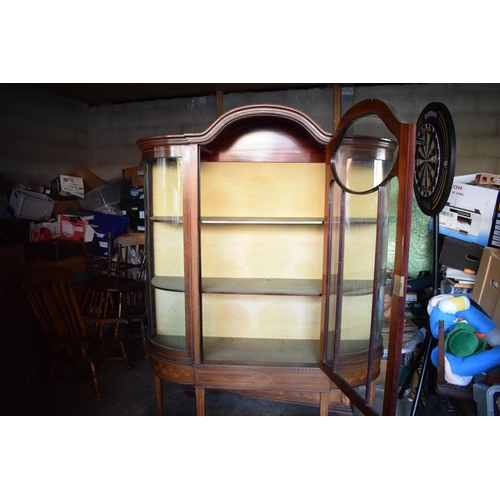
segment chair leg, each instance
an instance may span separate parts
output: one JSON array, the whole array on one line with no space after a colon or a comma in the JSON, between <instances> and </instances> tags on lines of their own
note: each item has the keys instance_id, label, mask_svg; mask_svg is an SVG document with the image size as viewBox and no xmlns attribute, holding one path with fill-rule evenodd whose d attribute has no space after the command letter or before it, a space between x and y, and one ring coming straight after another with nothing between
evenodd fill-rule
<instances>
[{"instance_id":1,"label":"chair leg","mask_svg":"<svg viewBox=\"0 0 500 500\"><path fill-rule=\"evenodd\" d=\"M123 360L128 370L132 370L132 367L128 358L123 341L120 340L119 344L122 355Z\"/></svg>"},{"instance_id":2,"label":"chair leg","mask_svg":"<svg viewBox=\"0 0 500 500\"><path fill-rule=\"evenodd\" d=\"M92 380L92 384L94 388L96 398L100 403L101 399L101 398L99 390L99 386L98 382L97 375L94 363L91 360L89 363Z\"/></svg>"}]
</instances>

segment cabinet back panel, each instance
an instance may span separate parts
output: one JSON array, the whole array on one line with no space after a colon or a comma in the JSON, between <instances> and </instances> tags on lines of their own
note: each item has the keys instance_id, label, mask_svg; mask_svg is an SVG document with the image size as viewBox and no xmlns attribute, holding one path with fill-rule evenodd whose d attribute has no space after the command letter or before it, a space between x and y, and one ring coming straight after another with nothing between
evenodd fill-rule
<instances>
[{"instance_id":1,"label":"cabinet back panel","mask_svg":"<svg viewBox=\"0 0 500 500\"><path fill-rule=\"evenodd\" d=\"M184 262L183 226L161 223L153 223L154 261L154 275L159 276L184 276Z\"/></svg>"},{"instance_id":2,"label":"cabinet back panel","mask_svg":"<svg viewBox=\"0 0 500 500\"><path fill-rule=\"evenodd\" d=\"M287 217L324 218L324 197L325 163L270 163L202 162L200 166L201 217L263 217L272 218Z\"/></svg>"},{"instance_id":3,"label":"cabinet back panel","mask_svg":"<svg viewBox=\"0 0 500 500\"><path fill-rule=\"evenodd\" d=\"M321 301L319 297L256 296L242 295L235 295L203 294L202 299L203 333L204 337L260 338L281 339L319 339L320 331Z\"/></svg>"},{"instance_id":4,"label":"cabinet back panel","mask_svg":"<svg viewBox=\"0 0 500 500\"><path fill-rule=\"evenodd\" d=\"M202 276L207 277L256 278L282 278L321 279L323 255L323 224L307 225L275 225L241 224L202 224L201 241Z\"/></svg>"},{"instance_id":5,"label":"cabinet back panel","mask_svg":"<svg viewBox=\"0 0 500 500\"><path fill-rule=\"evenodd\" d=\"M362 280L373 280L374 274L375 259L376 239L376 224L351 224L346 228L345 245L344 279L349 280L359 279Z\"/></svg>"},{"instance_id":6,"label":"cabinet back panel","mask_svg":"<svg viewBox=\"0 0 500 500\"><path fill-rule=\"evenodd\" d=\"M178 349L178 339L183 337L184 345L186 332L185 319L185 293L165 291L156 289L154 293L155 297L156 315L156 334L163 338L162 344L169 346L167 338L172 337L172 342L176 344L170 346Z\"/></svg>"}]
</instances>

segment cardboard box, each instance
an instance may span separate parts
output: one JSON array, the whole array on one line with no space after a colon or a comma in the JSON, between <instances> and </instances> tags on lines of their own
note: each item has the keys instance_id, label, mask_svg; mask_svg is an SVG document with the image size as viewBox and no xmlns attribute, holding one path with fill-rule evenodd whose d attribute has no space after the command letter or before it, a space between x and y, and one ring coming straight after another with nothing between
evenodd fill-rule
<instances>
[{"instance_id":1,"label":"cardboard box","mask_svg":"<svg viewBox=\"0 0 500 500\"><path fill-rule=\"evenodd\" d=\"M122 171L123 178L126 185L132 187L144 187L144 167L141 165L138 166L124 169Z\"/></svg>"},{"instance_id":2,"label":"cardboard box","mask_svg":"<svg viewBox=\"0 0 500 500\"><path fill-rule=\"evenodd\" d=\"M42 222L32 222L30 225L30 231L29 242L42 242L53 239L70 240L80 242L82 238L87 242L92 241L94 237L94 230L87 222L75 217L71 217L60 213L54 221Z\"/></svg>"},{"instance_id":3,"label":"cardboard box","mask_svg":"<svg viewBox=\"0 0 500 500\"><path fill-rule=\"evenodd\" d=\"M81 178L84 186L84 193L87 193L99 187L107 184L108 183L96 175L86 168L81 168L67 174L69 176ZM62 214L69 211L74 212L79 212L82 208L82 204L80 203L80 199L72 200L64 199L66 200L56 200L53 209L53 214Z\"/></svg>"},{"instance_id":4,"label":"cardboard box","mask_svg":"<svg viewBox=\"0 0 500 500\"><path fill-rule=\"evenodd\" d=\"M122 214L130 219L130 227L133 232L145 232L144 187L132 187L127 184L122 184L121 187L120 203L122 211Z\"/></svg>"},{"instance_id":5,"label":"cardboard box","mask_svg":"<svg viewBox=\"0 0 500 500\"><path fill-rule=\"evenodd\" d=\"M145 232L145 214L143 210L133 209L127 210L122 210L122 214L128 218L130 222L130 230L133 232Z\"/></svg>"},{"instance_id":6,"label":"cardboard box","mask_svg":"<svg viewBox=\"0 0 500 500\"><path fill-rule=\"evenodd\" d=\"M483 252L477 275L477 278L473 289L472 298L483 308L485 312L495 323L500 325L500 304L499 300L500 296L500 249L489 247L485 247Z\"/></svg>"},{"instance_id":7,"label":"cardboard box","mask_svg":"<svg viewBox=\"0 0 500 500\"><path fill-rule=\"evenodd\" d=\"M439 233L448 236L464 241L476 243L485 246L495 246L500 247L500 221L498 217L499 200L500 190L496 187L469 184L475 181L479 173L455 177L446 206L439 215ZM433 217L429 228L433 229ZM496 227L498 234L492 237Z\"/></svg>"},{"instance_id":8,"label":"cardboard box","mask_svg":"<svg viewBox=\"0 0 500 500\"><path fill-rule=\"evenodd\" d=\"M125 210L129 210L131 209L144 211L144 187L132 187L126 184L122 184L120 187L120 200L121 208Z\"/></svg>"},{"instance_id":9,"label":"cardboard box","mask_svg":"<svg viewBox=\"0 0 500 500\"><path fill-rule=\"evenodd\" d=\"M439 261L443 265L472 274L476 274L478 270L483 250L483 246L476 243L462 241L451 237L445 237L443 243Z\"/></svg>"},{"instance_id":10,"label":"cardboard box","mask_svg":"<svg viewBox=\"0 0 500 500\"><path fill-rule=\"evenodd\" d=\"M51 182L51 190L55 194L54 198L64 200L79 199L83 199L85 193L83 179L80 177L63 174L59 176Z\"/></svg>"},{"instance_id":11,"label":"cardboard box","mask_svg":"<svg viewBox=\"0 0 500 500\"><path fill-rule=\"evenodd\" d=\"M58 200L60 201L55 201L53 209L53 214L63 214L67 212L77 212L81 210L81 205L79 200L64 200L66 201Z\"/></svg>"},{"instance_id":12,"label":"cardboard box","mask_svg":"<svg viewBox=\"0 0 500 500\"><path fill-rule=\"evenodd\" d=\"M12 193L9 200L9 204L14 210L14 215L19 218L23 219L38 220L51 217L53 212L54 200L45 194L19 189L13 189Z\"/></svg>"},{"instance_id":13,"label":"cardboard box","mask_svg":"<svg viewBox=\"0 0 500 500\"><path fill-rule=\"evenodd\" d=\"M86 193L100 186L107 184L107 182L102 179L86 168L81 168L69 173L68 175L82 178L84 186L85 192Z\"/></svg>"}]
</instances>

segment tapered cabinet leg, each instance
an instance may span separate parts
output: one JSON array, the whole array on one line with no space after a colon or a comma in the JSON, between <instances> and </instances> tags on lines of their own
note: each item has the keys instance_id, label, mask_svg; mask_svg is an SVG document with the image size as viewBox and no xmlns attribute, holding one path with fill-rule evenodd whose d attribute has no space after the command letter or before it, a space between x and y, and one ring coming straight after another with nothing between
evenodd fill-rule
<instances>
[{"instance_id":1,"label":"tapered cabinet leg","mask_svg":"<svg viewBox=\"0 0 500 500\"><path fill-rule=\"evenodd\" d=\"M155 397L156 399L157 413L158 417L163 415L163 401L162 386L162 382L161 378L155 375L153 375L154 383Z\"/></svg>"},{"instance_id":2,"label":"tapered cabinet leg","mask_svg":"<svg viewBox=\"0 0 500 500\"><path fill-rule=\"evenodd\" d=\"M369 405L370 404L372 407L374 404L376 393L376 380L375 380L373 381L372 381L370 389L371 389Z\"/></svg>"},{"instance_id":3,"label":"tapered cabinet leg","mask_svg":"<svg viewBox=\"0 0 500 500\"><path fill-rule=\"evenodd\" d=\"M328 416L329 408L329 393L321 392L320 395L320 416Z\"/></svg>"},{"instance_id":4,"label":"tapered cabinet leg","mask_svg":"<svg viewBox=\"0 0 500 500\"><path fill-rule=\"evenodd\" d=\"M200 416L205 416L205 389L196 387L195 389L196 401L197 415Z\"/></svg>"}]
</instances>

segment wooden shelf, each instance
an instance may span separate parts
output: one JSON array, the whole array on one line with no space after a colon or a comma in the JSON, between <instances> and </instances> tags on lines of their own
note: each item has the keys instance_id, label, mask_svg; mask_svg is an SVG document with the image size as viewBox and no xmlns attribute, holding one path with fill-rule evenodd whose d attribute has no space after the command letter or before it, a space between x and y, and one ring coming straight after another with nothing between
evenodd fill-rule
<instances>
[{"instance_id":1,"label":"wooden shelf","mask_svg":"<svg viewBox=\"0 0 500 500\"><path fill-rule=\"evenodd\" d=\"M219 363L240 365L283 366L319 366L319 340L304 340L270 339L224 337L204 337L203 343L204 363ZM368 340L346 340L341 343L340 351L342 356L361 355L368 350Z\"/></svg>"},{"instance_id":2,"label":"wooden shelf","mask_svg":"<svg viewBox=\"0 0 500 500\"><path fill-rule=\"evenodd\" d=\"M202 217L201 222L203 224L278 224L288 224L292 225L295 224L299 225L308 224L315 224L320 225L324 223L324 220L319 218L261 218L263 217L250 218L234 217L236 218L220 217Z\"/></svg>"},{"instance_id":3,"label":"wooden shelf","mask_svg":"<svg viewBox=\"0 0 500 500\"><path fill-rule=\"evenodd\" d=\"M183 292L184 290L184 277L160 276L154 276L151 281L154 288L170 291Z\"/></svg>"},{"instance_id":4,"label":"wooden shelf","mask_svg":"<svg viewBox=\"0 0 500 500\"><path fill-rule=\"evenodd\" d=\"M244 278L240 279L230 278L202 278L202 292L206 293L268 295L305 296L321 296L321 280L307 279L283 279L261 278Z\"/></svg>"},{"instance_id":5,"label":"wooden shelf","mask_svg":"<svg viewBox=\"0 0 500 500\"><path fill-rule=\"evenodd\" d=\"M153 222L163 222L176 225L182 225L183 223L183 217L175 216L151 216L150 215L149 220Z\"/></svg>"},{"instance_id":6,"label":"wooden shelf","mask_svg":"<svg viewBox=\"0 0 500 500\"><path fill-rule=\"evenodd\" d=\"M321 296L321 286L322 284L320 279L290 279L268 278L202 278L202 293L221 294L264 295L307 296ZM369 280L345 280L343 288L343 295L348 296L366 295L373 292L373 282ZM156 288L166 290L184 292L184 277L162 276L156 276L152 278L152 285Z\"/></svg>"},{"instance_id":7,"label":"wooden shelf","mask_svg":"<svg viewBox=\"0 0 500 500\"><path fill-rule=\"evenodd\" d=\"M279 279L257 278L202 278L202 293L223 294L268 295L305 296L321 296L321 280L305 279ZM156 288L172 291L184 291L184 277L156 276L152 280L152 285Z\"/></svg>"}]
</instances>

